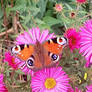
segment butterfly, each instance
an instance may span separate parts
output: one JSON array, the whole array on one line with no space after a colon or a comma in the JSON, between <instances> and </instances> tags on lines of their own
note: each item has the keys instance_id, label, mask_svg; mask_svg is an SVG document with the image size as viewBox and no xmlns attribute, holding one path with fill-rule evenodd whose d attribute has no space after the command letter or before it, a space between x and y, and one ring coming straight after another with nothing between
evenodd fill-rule
<instances>
[{"instance_id":1,"label":"butterfly","mask_svg":"<svg viewBox=\"0 0 92 92\"><path fill-rule=\"evenodd\" d=\"M37 42L33 45L31 44L26 44L16 45L12 47L11 48L11 52L14 56L18 58L22 61L24 61L28 68L34 70L34 71L40 69L44 67L48 67L56 65L57 61L58 62L60 58L60 56L64 47L66 46L67 42L67 38L63 37L57 37L53 38L45 42L41 43L39 41L35 41Z\"/></svg>"}]
</instances>

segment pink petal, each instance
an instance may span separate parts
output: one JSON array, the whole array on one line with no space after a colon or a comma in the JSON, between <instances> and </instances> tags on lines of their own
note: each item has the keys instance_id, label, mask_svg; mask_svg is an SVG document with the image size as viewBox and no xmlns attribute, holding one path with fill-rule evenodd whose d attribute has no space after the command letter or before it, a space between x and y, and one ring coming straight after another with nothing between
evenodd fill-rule
<instances>
[{"instance_id":1,"label":"pink petal","mask_svg":"<svg viewBox=\"0 0 92 92\"><path fill-rule=\"evenodd\" d=\"M33 44L33 42L28 32L24 32L25 35L24 36L26 40L27 40L29 44Z\"/></svg>"},{"instance_id":2,"label":"pink petal","mask_svg":"<svg viewBox=\"0 0 92 92\"><path fill-rule=\"evenodd\" d=\"M21 44L19 43L25 44L29 44L27 40L25 39L23 35L19 35L16 39L17 43L18 43Z\"/></svg>"},{"instance_id":3,"label":"pink petal","mask_svg":"<svg viewBox=\"0 0 92 92\"><path fill-rule=\"evenodd\" d=\"M39 37L40 39L40 30L37 26L37 28L35 28L35 35L38 41L40 41Z\"/></svg>"},{"instance_id":4,"label":"pink petal","mask_svg":"<svg viewBox=\"0 0 92 92\"><path fill-rule=\"evenodd\" d=\"M46 37L46 40L49 40L54 37L54 33L51 34Z\"/></svg>"},{"instance_id":5,"label":"pink petal","mask_svg":"<svg viewBox=\"0 0 92 92\"><path fill-rule=\"evenodd\" d=\"M3 74L0 74L0 83L4 82L3 81L3 77L4 78Z\"/></svg>"},{"instance_id":6,"label":"pink petal","mask_svg":"<svg viewBox=\"0 0 92 92\"><path fill-rule=\"evenodd\" d=\"M46 41L46 37L48 36L49 31L48 30L44 30L41 35L40 38L40 43L42 43L45 39Z\"/></svg>"}]
</instances>

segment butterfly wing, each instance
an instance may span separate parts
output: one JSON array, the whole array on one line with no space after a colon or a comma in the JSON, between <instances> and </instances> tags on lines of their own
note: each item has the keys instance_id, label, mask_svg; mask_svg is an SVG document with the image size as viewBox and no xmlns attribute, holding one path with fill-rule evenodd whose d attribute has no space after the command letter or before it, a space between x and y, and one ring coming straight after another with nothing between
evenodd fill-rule
<instances>
[{"instance_id":1,"label":"butterfly wing","mask_svg":"<svg viewBox=\"0 0 92 92\"><path fill-rule=\"evenodd\" d=\"M57 60L58 62L60 58L60 54L61 54L63 49L66 45L67 43L67 39L64 37L58 37L51 39L44 43L43 45L46 50L47 52L48 50L48 55L51 60L51 62L49 59L50 63L48 65L48 60L45 60L44 64L45 62L45 66L52 65L56 64Z\"/></svg>"},{"instance_id":2,"label":"butterfly wing","mask_svg":"<svg viewBox=\"0 0 92 92\"><path fill-rule=\"evenodd\" d=\"M59 54L58 55L62 53L63 48L65 47L67 43L67 39L64 37L58 37L51 39L44 43L44 48L50 52L55 54Z\"/></svg>"},{"instance_id":3,"label":"butterfly wing","mask_svg":"<svg viewBox=\"0 0 92 92\"><path fill-rule=\"evenodd\" d=\"M17 45L11 48L11 52L20 59L24 61L25 61L32 55L33 51L33 46L31 45L23 44L21 45Z\"/></svg>"}]
</instances>

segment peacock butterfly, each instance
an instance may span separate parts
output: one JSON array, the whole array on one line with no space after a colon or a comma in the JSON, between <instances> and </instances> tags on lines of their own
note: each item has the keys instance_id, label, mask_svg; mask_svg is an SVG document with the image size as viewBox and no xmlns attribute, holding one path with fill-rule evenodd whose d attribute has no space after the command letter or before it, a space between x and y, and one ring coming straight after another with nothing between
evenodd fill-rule
<instances>
[{"instance_id":1,"label":"peacock butterfly","mask_svg":"<svg viewBox=\"0 0 92 92\"><path fill-rule=\"evenodd\" d=\"M44 67L49 67L55 65L57 65L55 64L59 61L60 57L60 54L62 54L62 51L64 47L65 47L67 43L67 39L64 37L57 37L53 38L47 41L42 43L42 44L38 41L37 40L35 45L29 44L24 44L13 46L11 49L12 54L16 57L20 59L21 61L25 61L25 63L29 69L35 70L40 69Z\"/></svg>"}]
</instances>

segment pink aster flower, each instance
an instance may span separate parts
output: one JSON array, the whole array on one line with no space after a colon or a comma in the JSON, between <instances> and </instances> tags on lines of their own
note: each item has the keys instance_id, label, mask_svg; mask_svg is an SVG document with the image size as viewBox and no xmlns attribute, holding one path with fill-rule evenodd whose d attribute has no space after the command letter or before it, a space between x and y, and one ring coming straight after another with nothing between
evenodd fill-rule
<instances>
[{"instance_id":1,"label":"pink aster flower","mask_svg":"<svg viewBox=\"0 0 92 92\"><path fill-rule=\"evenodd\" d=\"M37 40L41 43L52 38L54 34L53 33L51 34L50 35L48 30L43 30L41 34L40 31L40 30L37 26L37 28L34 28L30 29L27 33L26 31L22 34L19 35L16 39L15 43L16 45L27 44L33 44L34 45L35 44ZM9 51L8 53L5 54L5 60L3 61L8 61L10 66L12 66L12 67L20 69L24 72L28 74L32 74L33 76L33 71L29 68L27 66L26 62L21 60L20 59L16 57L11 55Z\"/></svg>"},{"instance_id":2,"label":"pink aster flower","mask_svg":"<svg viewBox=\"0 0 92 92\"><path fill-rule=\"evenodd\" d=\"M49 34L49 31L47 30L43 30L41 34L40 31L40 30L37 26L37 28L34 28L30 29L27 33L26 31L22 34L21 34L16 38L16 42L14 43L19 44L35 44L36 43L36 39L37 40L41 43L52 38L54 34L55 33Z\"/></svg>"},{"instance_id":3,"label":"pink aster flower","mask_svg":"<svg viewBox=\"0 0 92 92\"><path fill-rule=\"evenodd\" d=\"M8 92L8 91L3 81L4 76L2 75L4 74L0 74L0 92Z\"/></svg>"},{"instance_id":4,"label":"pink aster flower","mask_svg":"<svg viewBox=\"0 0 92 92\"><path fill-rule=\"evenodd\" d=\"M83 56L85 56L85 58L87 61L85 65L87 68L91 63L92 65L92 19L87 21L83 24L85 25L81 27L80 30L81 30L80 33L81 37L80 46L80 53L83 53Z\"/></svg>"},{"instance_id":5,"label":"pink aster flower","mask_svg":"<svg viewBox=\"0 0 92 92\"><path fill-rule=\"evenodd\" d=\"M79 49L80 45L80 36L78 32L75 31L77 30L73 28L69 28L69 29L65 31L67 32L63 35L68 39L68 44L71 51L72 51L76 48L77 49Z\"/></svg>"},{"instance_id":6,"label":"pink aster flower","mask_svg":"<svg viewBox=\"0 0 92 92\"><path fill-rule=\"evenodd\" d=\"M32 92L67 92L68 89L70 85L69 84L69 79L67 75L62 69L61 67L53 67L51 68L46 68L41 70L37 72L35 72L34 76L32 78L31 82Z\"/></svg>"},{"instance_id":7,"label":"pink aster flower","mask_svg":"<svg viewBox=\"0 0 92 92\"><path fill-rule=\"evenodd\" d=\"M10 55L12 54L10 52L6 52L5 55L5 57L4 62L8 62L9 66L10 66L14 69L17 69L18 68L16 63L14 61L14 57Z\"/></svg>"},{"instance_id":8,"label":"pink aster flower","mask_svg":"<svg viewBox=\"0 0 92 92\"><path fill-rule=\"evenodd\" d=\"M76 0L78 3L82 4L86 2L88 0Z\"/></svg>"},{"instance_id":9,"label":"pink aster flower","mask_svg":"<svg viewBox=\"0 0 92 92\"><path fill-rule=\"evenodd\" d=\"M86 87L87 88L86 92L92 92L92 84Z\"/></svg>"}]
</instances>

